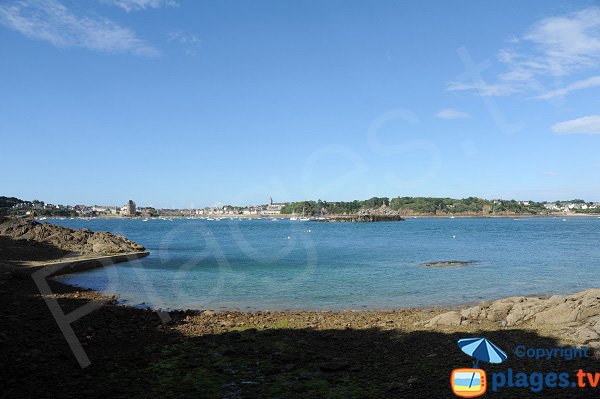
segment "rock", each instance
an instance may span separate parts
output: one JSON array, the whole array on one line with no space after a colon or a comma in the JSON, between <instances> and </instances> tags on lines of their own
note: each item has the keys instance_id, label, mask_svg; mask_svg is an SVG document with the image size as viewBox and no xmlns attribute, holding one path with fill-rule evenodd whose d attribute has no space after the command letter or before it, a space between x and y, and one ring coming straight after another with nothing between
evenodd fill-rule
<instances>
[{"instance_id":1,"label":"rock","mask_svg":"<svg viewBox=\"0 0 600 399\"><path fill-rule=\"evenodd\" d=\"M421 324L429 327L442 326L467 326L474 322L489 321L497 323L503 327L516 326L525 324L532 327L544 327L554 329L561 336L568 336L580 344L585 344L591 346L600 345L600 289L592 289L567 296L553 296L549 298L519 297L513 297L490 302L482 302L478 305L460 310L441 314Z\"/></svg>"},{"instance_id":2,"label":"rock","mask_svg":"<svg viewBox=\"0 0 600 399\"><path fill-rule=\"evenodd\" d=\"M479 306L476 306L461 310L460 314L462 318L469 319L474 319L478 318L481 313L482 309L482 307L478 305Z\"/></svg>"},{"instance_id":3,"label":"rock","mask_svg":"<svg viewBox=\"0 0 600 399\"><path fill-rule=\"evenodd\" d=\"M77 230L46 223L40 223L29 219L0 217L0 235L8 236L17 242L25 241L32 247L37 243L48 244L65 254L75 254L80 255L95 254L108 255L132 252L145 251L144 247L124 237L106 232L92 232L87 229Z\"/></svg>"},{"instance_id":4,"label":"rock","mask_svg":"<svg viewBox=\"0 0 600 399\"><path fill-rule=\"evenodd\" d=\"M376 209L371 209L363 210L355 214L347 215L334 215L323 219L319 219L316 221L333 222L373 222L396 221L403 221L404 219L399 212L391 210L386 207Z\"/></svg>"},{"instance_id":5,"label":"rock","mask_svg":"<svg viewBox=\"0 0 600 399\"><path fill-rule=\"evenodd\" d=\"M461 324L462 318L459 313L455 311L444 313L435 317L429 321L427 325L431 327L440 326L458 326Z\"/></svg>"},{"instance_id":6,"label":"rock","mask_svg":"<svg viewBox=\"0 0 600 399\"><path fill-rule=\"evenodd\" d=\"M555 306L565 302L566 300L567 299L561 296L555 295L553 296L551 296L547 301L548 305L555 305Z\"/></svg>"},{"instance_id":7,"label":"rock","mask_svg":"<svg viewBox=\"0 0 600 399\"><path fill-rule=\"evenodd\" d=\"M453 260L451 261L442 261L430 262L418 264L419 266L436 267L460 266L465 266L474 263L473 261L459 261Z\"/></svg>"},{"instance_id":8,"label":"rock","mask_svg":"<svg viewBox=\"0 0 600 399\"><path fill-rule=\"evenodd\" d=\"M594 330L594 331L600 334L600 318L591 319L589 324Z\"/></svg>"},{"instance_id":9,"label":"rock","mask_svg":"<svg viewBox=\"0 0 600 399\"><path fill-rule=\"evenodd\" d=\"M579 342L586 342L600 339L600 335L597 332L586 326L583 326L576 328L573 335L572 336Z\"/></svg>"},{"instance_id":10,"label":"rock","mask_svg":"<svg viewBox=\"0 0 600 399\"><path fill-rule=\"evenodd\" d=\"M514 303L510 300L502 300L494 302L487 310L486 308L487 319L491 321L496 322L506 319L509 313L512 308Z\"/></svg>"},{"instance_id":11,"label":"rock","mask_svg":"<svg viewBox=\"0 0 600 399\"><path fill-rule=\"evenodd\" d=\"M597 351L598 350L600 350L600 340L595 340L597 341L591 341L586 344L589 347Z\"/></svg>"},{"instance_id":12,"label":"rock","mask_svg":"<svg viewBox=\"0 0 600 399\"><path fill-rule=\"evenodd\" d=\"M567 302L566 302L554 307L550 308L535 315L535 323L539 325L558 324L563 324L573 322L577 319L579 313L579 309L575 308Z\"/></svg>"},{"instance_id":13,"label":"rock","mask_svg":"<svg viewBox=\"0 0 600 399\"><path fill-rule=\"evenodd\" d=\"M512 308L510 313L506 316L506 321L509 326L515 325L524 320L525 316L525 312L524 312L522 307L517 305L516 306Z\"/></svg>"}]
</instances>

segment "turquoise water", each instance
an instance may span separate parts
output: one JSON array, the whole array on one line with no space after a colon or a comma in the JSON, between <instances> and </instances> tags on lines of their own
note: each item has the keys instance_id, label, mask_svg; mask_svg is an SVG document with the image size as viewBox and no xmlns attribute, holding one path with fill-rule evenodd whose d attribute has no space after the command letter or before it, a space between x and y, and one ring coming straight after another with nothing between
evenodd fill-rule
<instances>
[{"instance_id":1,"label":"turquoise water","mask_svg":"<svg viewBox=\"0 0 600 399\"><path fill-rule=\"evenodd\" d=\"M569 293L600 285L600 218L576 218L482 219L458 219L409 219L403 222L359 223L327 223L278 220L152 220L148 221L120 219L54 220L49 222L75 228L87 228L121 234L145 246L151 254L143 259L58 278L68 283L117 295L126 303L167 309L196 308L253 310L266 309L375 309L458 304L515 295L539 295ZM462 267L430 268L418 266L422 261L473 260L474 264Z\"/></svg>"}]
</instances>

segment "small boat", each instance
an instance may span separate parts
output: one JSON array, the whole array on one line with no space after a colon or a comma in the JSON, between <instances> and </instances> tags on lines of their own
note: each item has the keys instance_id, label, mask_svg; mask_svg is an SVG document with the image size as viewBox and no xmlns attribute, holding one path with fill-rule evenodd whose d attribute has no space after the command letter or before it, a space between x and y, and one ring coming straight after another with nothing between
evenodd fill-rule
<instances>
[{"instance_id":1,"label":"small boat","mask_svg":"<svg viewBox=\"0 0 600 399\"><path fill-rule=\"evenodd\" d=\"M147 222L149 220L147 219L143 219L143 222Z\"/></svg>"},{"instance_id":2,"label":"small boat","mask_svg":"<svg viewBox=\"0 0 600 399\"><path fill-rule=\"evenodd\" d=\"M289 221L290 220L291 221L295 221L299 219L296 217L290 217Z\"/></svg>"},{"instance_id":3,"label":"small boat","mask_svg":"<svg viewBox=\"0 0 600 399\"><path fill-rule=\"evenodd\" d=\"M302 217L301 217L296 220L303 221L309 221L310 219L305 216L305 208L303 207L302 213Z\"/></svg>"}]
</instances>

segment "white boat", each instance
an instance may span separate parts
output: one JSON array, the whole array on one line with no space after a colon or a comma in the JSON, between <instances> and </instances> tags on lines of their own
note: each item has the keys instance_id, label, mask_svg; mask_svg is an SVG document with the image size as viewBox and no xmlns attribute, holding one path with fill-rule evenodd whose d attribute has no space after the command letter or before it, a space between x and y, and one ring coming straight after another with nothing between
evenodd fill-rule
<instances>
[{"instance_id":1,"label":"white boat","mask_svg":"<svg viewBox=\"0 0 600 399\"><path fill-rule=\"evenodd\" d=\"M305 209L303 206L302 215L302 216L298 218L294 217L295 218L290 218L290 220L307 221L311 220L305 216Z\"/></svg>"},{"instance_id":2,"label":"white boat","mask_svg":"<svg viewBox=\"0 0 600 399\"><path fill-rule=\"evenodd\" d=\"M291 221L295 221L299 219L296 217L290 217L289 221L290 220Z\"/></svg>"},{"instance_id":3,"label":"white boat","mask_svg":"<svg viewBox=\"0 0 600 399\"><path fill-rule=\"evenodd\" d=\"M143 219L143 222L147 222L149 220L147 219Z\"/></svg>"}]
</instances>

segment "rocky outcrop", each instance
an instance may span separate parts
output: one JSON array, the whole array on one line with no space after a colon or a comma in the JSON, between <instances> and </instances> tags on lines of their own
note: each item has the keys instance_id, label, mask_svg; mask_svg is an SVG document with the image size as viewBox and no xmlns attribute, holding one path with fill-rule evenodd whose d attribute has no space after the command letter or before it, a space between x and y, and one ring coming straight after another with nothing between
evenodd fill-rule
<instances>
[{"instance_id":1,"label":"rocky outcrop","mask_svg":"<svg viewBox=\"0 0 600 399\"><path fill-rule=\"evenodd\" d=\"M459 313L455 311L444 313L437 316L430 320L427 325L431 327L438 326L460 326L463 319Z\"/></svg>"},{"instance_id":2,"label":"rocky outcrop","mask_svg":"<svg viewBox=\"0 0 600 399\"><path fill-rule=\"evenodd\" d=\"M330 217L321 221L332 222L371 222L394 221L402 221L405 219L398 215L382 215L360 214L350 215L336 216Z\"/></svg>"},{"instance_id":3,"label":"rocky outcrop","mask_svg":"<svg viewBox=\"0 0 600 399\"><path fill-rule=\"evenodd\" d=\"M404 219L399 212L390 209L384 205L382 207L375 209L369 209L363 210L355 214L347 215L337 215L331 216L321 221L336 222L372 222L395 221L403 221Z\"/></svg>"},{"instance_id":4,"label":"rocky outcrop","mask_svg":"<svg viewBox=\"0 0 600 399\"><path fill-rule=\"evenodd\" d=\"M441 314L428 321L426 325L430 327L466 325L488 321L495 322L507 327L520 326L540 327L560 330L562 335L570 338L580 343L600 348L600 289L592 289L567 296L560 296L556 295L549 298L523 297L512 297L491 302L483 302L475 306L463 309L459 312L453 311Z\"/></svg>"},{"instance_id":5,"label":"rocky outcrop","mask_svg":"<svg viewBox=\"0 0 600 399\"><path fill-rule=\"evenodd\" d=\"M474 263L473 261L459 261L454 260L450 261L442 261L432 262L422 263L418 265L420 266L433 267L438 267L459 266L465 266Z\"/></svg>"},{"instance_id":6,"label":"rocky outcrop","mask_svg":"<svg viewBox=\"0 0 600 399\"><path fill-rule=\"evenodd\" d=\"M119 254L145 251L144 247L124 237L107 232L92 232L86 229L77 230L46 223L39 223L30 219L16 218L0 218L0 234L13 240L21 241L24 240L37 243L45 243L65 252L78 255L104 255Z\"/></svg>"}]
</instances>

